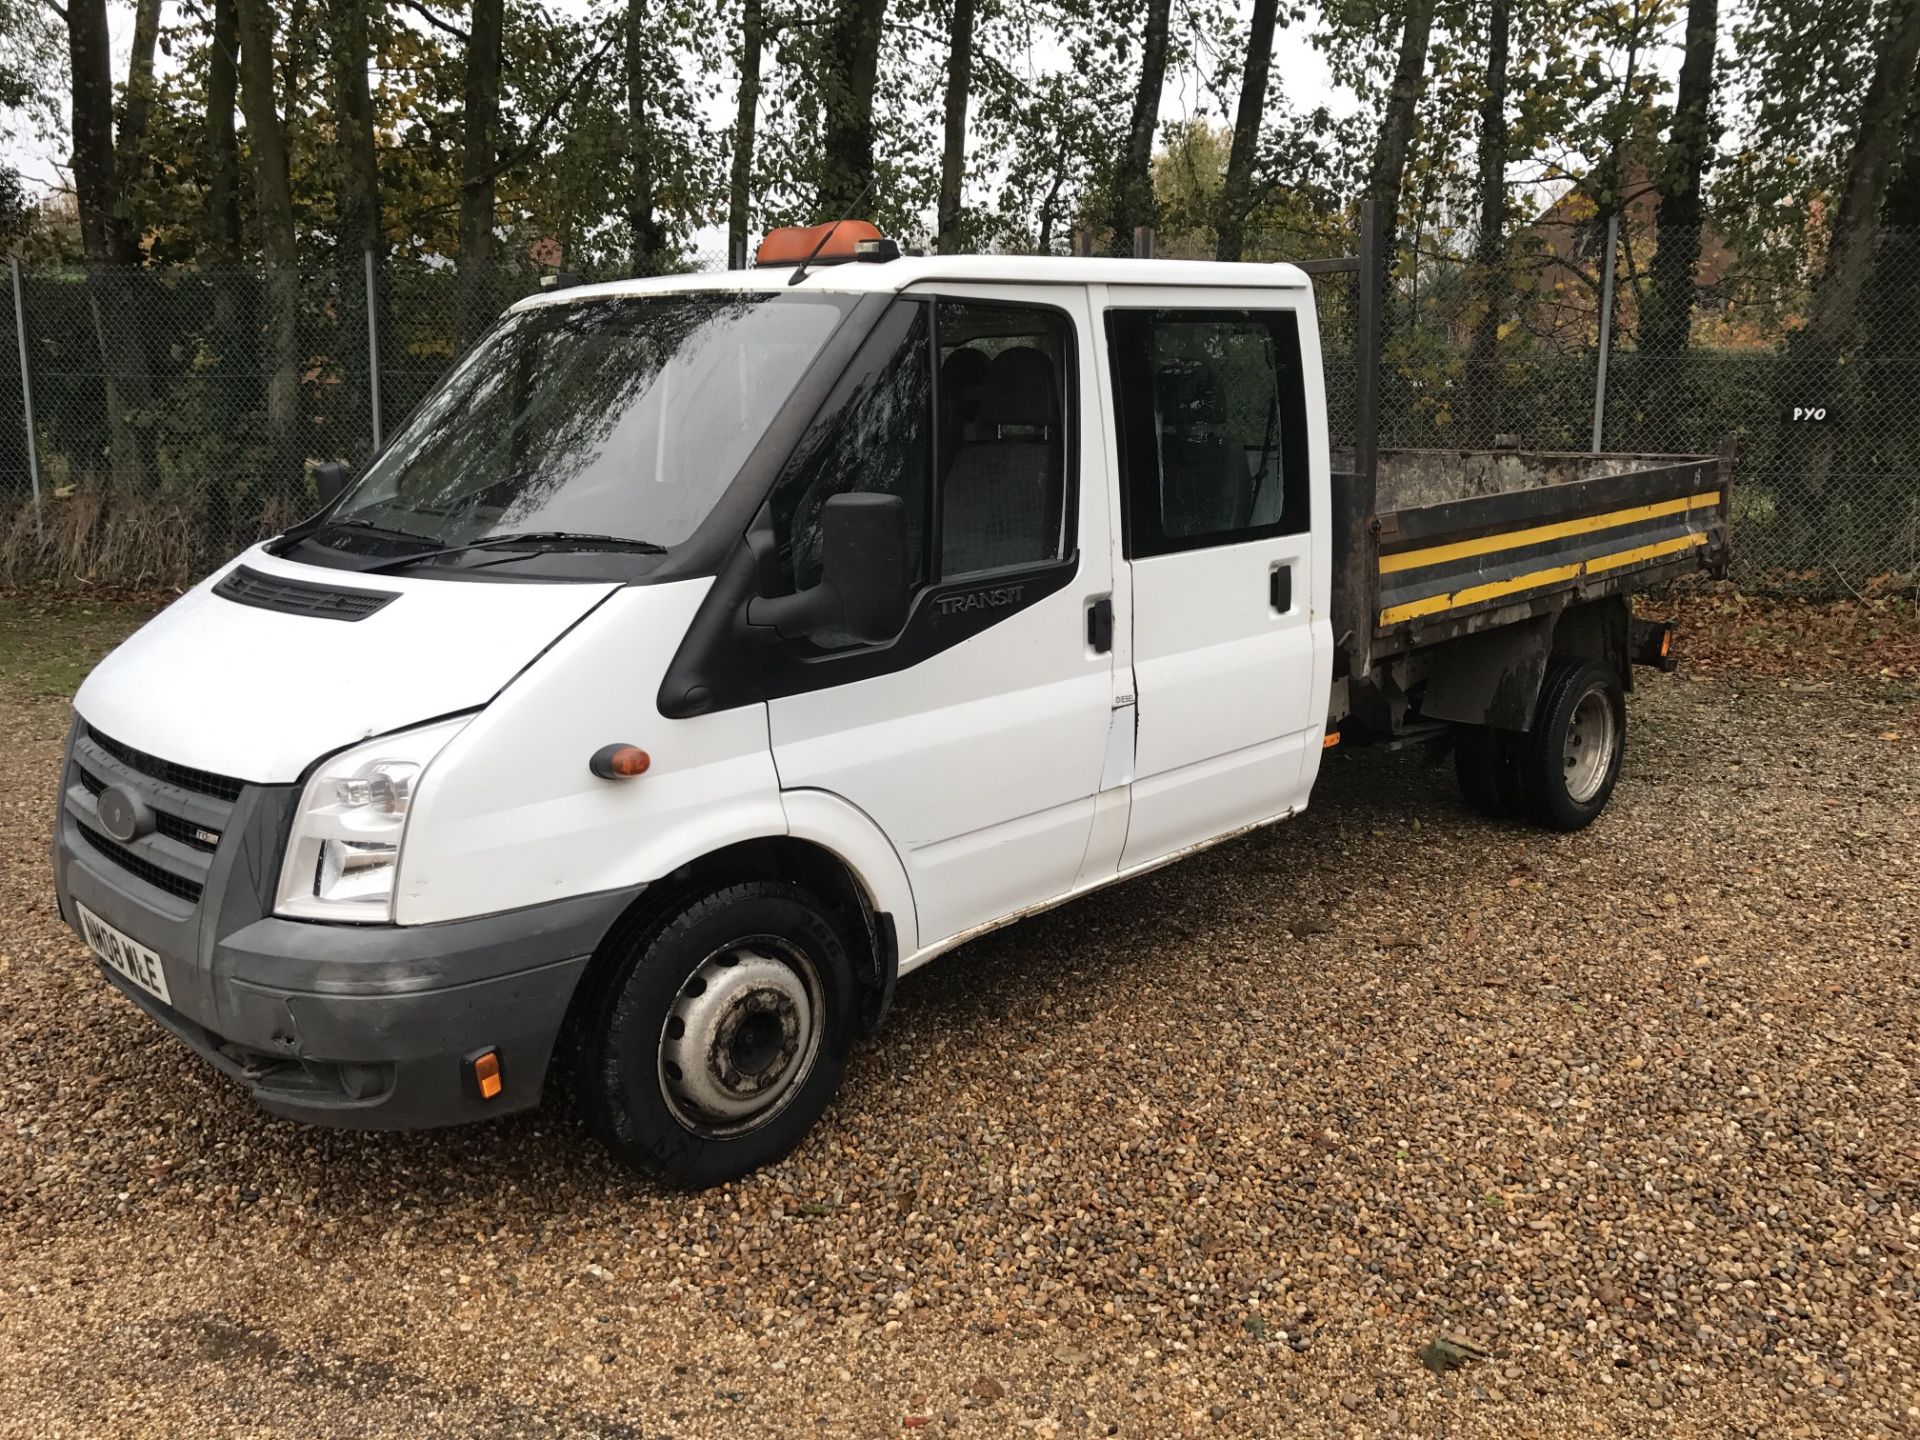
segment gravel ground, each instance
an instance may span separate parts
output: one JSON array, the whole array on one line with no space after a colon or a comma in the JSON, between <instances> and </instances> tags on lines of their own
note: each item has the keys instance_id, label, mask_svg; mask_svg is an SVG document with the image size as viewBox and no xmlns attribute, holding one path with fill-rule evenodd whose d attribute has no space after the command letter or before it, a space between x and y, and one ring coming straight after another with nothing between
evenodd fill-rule
<instances>
[{"instance_id":1,"label":"gravel ground","mask_svg":"<svg viewBox=\"0 0 1920 1440\"><path fill-rule=\"evenodd\" d=\"M1905 679L1783 679L1732 671L1642 679L1627 770L1608 816L1582 836L1550 836L1479 821L1422 756L1334 756L1310 815L981 941L906 982L884 1040L858 1056L841 1101L794 1158L733 1188L690 1199L662 1196L612 1168L563 1112L418 1137L336 1134L270 1120L107 989L56 917L44 855L64 706L0 689L0 1407L0 1434L26 1436L1278 1435L1920 1435L1920 883L1920 691ZM1444 1375L1423 1368L1418 1352L1442 1334L1486 1352Z\"/></svg>"}]
</instances>

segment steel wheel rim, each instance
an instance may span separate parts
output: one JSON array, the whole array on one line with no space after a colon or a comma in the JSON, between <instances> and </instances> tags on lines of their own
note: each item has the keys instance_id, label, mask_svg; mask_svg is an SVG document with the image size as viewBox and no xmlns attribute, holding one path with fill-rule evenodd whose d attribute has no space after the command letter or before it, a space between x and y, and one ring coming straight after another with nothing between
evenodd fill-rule
<instances>
[{"instance_id":1,"label":"steel wheel rim","mask_svg":"<svg viewBox=\"0 0 1920 1440\"><path fill-rule=\"evenodd\" d=\"M1610 770L1616 741L1616 718L1610 698L1603 689L1595 687L1581 696L1569 719L1563 745L1563 763L1567 794L1577 803L1588 803L1599 793Z\"/></svg>"},{"instance_id":2,"label":"steel wheel rim","mask_svg":"<svg viewBox=\"0 0 1920 1440\"><path fill-rule=\"evenodd\" d=\"M737 1136L766 1124L790 1102L812 1072L819 1050L824 999L817 968L803 950L775 937L753 937L714 951L683 981L663 1023L656 1067L662 1097L676 1121L693 1133L710 1137Z\"/></svg>"}]
</instances>

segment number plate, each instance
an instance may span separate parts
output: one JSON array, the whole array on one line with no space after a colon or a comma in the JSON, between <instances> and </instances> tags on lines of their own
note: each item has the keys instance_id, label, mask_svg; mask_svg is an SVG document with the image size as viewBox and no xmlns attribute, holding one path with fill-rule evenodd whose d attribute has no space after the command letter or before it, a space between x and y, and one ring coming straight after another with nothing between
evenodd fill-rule
<instances>
[{"instance_id":1,"label":"number plate","mask_svg":"<svg viewBox=\"0 0 1920 1440\"><path fill-rule=\"evenodd\" d=\"M76 902L76 906L85 940L104 962L141 989L170 1005L170 996L160 956L153 950L138 943Z\"/></svg>"}]
</instances>

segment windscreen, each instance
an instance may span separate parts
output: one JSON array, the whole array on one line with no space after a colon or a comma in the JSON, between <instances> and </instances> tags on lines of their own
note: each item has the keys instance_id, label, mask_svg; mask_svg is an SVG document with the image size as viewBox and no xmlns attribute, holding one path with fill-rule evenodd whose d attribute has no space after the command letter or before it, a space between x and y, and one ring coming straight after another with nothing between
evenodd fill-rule
<instances>
[{"instance_id":1,"label":"windscreen","mask_svg":"<svg viewBox=\"0 0 1920 1440\"><path fill-rule=\"evenodd\" d=\"M712 508L854 301L848 296L685 293L589 300L543 306L509 316L458 363L331 516L452 546L496 534L557 531L614 536L669 547L686 540Z\"/></svg>"}]
</instances>

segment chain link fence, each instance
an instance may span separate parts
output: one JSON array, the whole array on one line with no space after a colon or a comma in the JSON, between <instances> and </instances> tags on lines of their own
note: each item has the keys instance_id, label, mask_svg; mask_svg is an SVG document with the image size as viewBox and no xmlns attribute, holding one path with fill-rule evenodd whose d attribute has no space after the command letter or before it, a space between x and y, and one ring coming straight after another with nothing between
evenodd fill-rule
<instances>
[{"instance_id":1,"label":"chain link fence","mask_svg":"<svg viewBox=\"0 0 1920 1440\"><path fill-rule=\"evenodd\" d=\"M1604 393L1599 395L1601 243L1589 225L1527 230L1493 272L1425 236L1404 236L1385 309L1380 441L1384 446L1587 450L1599 404L1602 449L1707 454L1731 437L1741 453L1734 501L1736 574L1748 588L1840 593L1920 584L1920 235L1884 235L1853 353L1838 359L1807 354L1797 339L1808 306L1806 276L1744 269L1705 236L1691 344L1682 354L1645 355L1636 347L1652 237L1619 237L1613 329ZM537 271L504 268L470 289L450 265L385 265L369 293L370 267L356 263L299 277L296 331L286 338L270 277L258 267L103 270L17 266L0 330L0 584L180 585L313 509L312 463L341 458L358 467L393 433L486 321L540 285ZM1351 275L1316 282L1334 444L1351 443L1355 383ZM1351 253L1352 237L1331 229L1249 237L1247 259L1311 259ZM1211 256L1211 236L1160 236L1160 257ZM707 255L694 268L722 269L724 256ZM1105 238L1080 249L1113 253Z\"/></svg>"}]
</instances>

